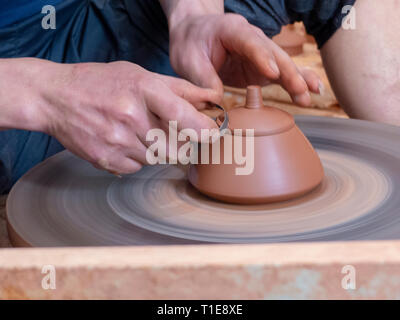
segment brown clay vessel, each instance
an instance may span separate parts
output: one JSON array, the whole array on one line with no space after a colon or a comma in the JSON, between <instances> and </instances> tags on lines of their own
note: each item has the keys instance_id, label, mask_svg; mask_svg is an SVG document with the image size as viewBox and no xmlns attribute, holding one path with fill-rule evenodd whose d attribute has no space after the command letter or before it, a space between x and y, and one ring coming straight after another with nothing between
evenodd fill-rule
<instances>
[{"instance_id":1,"label":"brown clay vessel","mask_svg":"<svg viewBox=\"0 0 400 320\"><path fill-rule=\"evenodd\" d=\"M317 187L322 181L324 174L322 164L317 154L308 140L296 125L293 116L279 109L263 105L261 88L257 86L250 86L247 90L247 100L245 106L232 109L227 113L229 132L225 133L217 142L208 144L209 164L202 163L190 166L188 176L190 183L201 192L213 198L227 202L243 204L267 203L286 200L300 196ZM225 139L233 140L238 134L236 129L254 129L254 154L245 156L253 156L254 164L252 173L248 175L238 175L236 169L243 168L244 164L238 164L234 159L235 143L225 143ZM213 148L219 150L220 158L219 163L212 163ZM242 155L245 155L248 140L242 139L240 143L242 150ZM233 160L231 164L225 160L229 156ZM224 118L217 118L217 123L221 124ZM199 160L201 157L201 147L199 147Z\"/></svg>"},{"instance_id":2,"label":"brown clay vessel","mask_svg":"<svg viewBox=\"0 0 400 320\"><path fill-rule=\"evenodd\" d=\"M283 26L281 33L273 37L273 41L277 44L291 56L301 55L304 51L303 46L307 41L307 37L301 34L294 29L290 26Z\"/></svg>"}]
</instances>

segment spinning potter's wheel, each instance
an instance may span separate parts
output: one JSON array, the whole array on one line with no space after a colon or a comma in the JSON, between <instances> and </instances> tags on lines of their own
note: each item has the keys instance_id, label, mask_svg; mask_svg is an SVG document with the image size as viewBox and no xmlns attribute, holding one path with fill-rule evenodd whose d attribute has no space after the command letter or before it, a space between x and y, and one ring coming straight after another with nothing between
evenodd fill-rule
<instances>
[{"instance_id":1,"label":"spinning potter's wheel","mask_svg":"<svg viewBox=\"0 0 400 320\"><path fill-rule=\"evenodd\" d=\"M300 198L280 203L248 206L222 203L203 196L187 182L185 169L174 166L148 166L137 173L121 179L95 169L91 165L67 152L63 152L49 159L26 174L14 187L7 201L7 215L11 240L14 245L53 246L140 245L177 244L190 244L202 242L235 243L254 243L300 241L368 240L400 238L400 128L362 121L300 116L295 121L309 139L319 154L325 170L325 177L321 185L310 193Z\"/></svg>"}]
</instances>

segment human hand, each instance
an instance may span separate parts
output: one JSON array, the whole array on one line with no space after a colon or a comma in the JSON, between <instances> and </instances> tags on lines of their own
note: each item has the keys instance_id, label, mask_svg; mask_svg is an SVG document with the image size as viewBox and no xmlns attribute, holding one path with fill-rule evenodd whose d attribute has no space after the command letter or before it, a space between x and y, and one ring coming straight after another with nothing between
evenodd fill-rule
<instances>
[{"instance_id":1,"label":"human hand","mask_svg":"<svg viewBox=\"0 0 400 320\"><path fill-rule=\"evenodd\" d=\"M223 84L236 87L244 87L255 84L263 86L272 83L277 83L283 86L291 96L294 102L302 106L308 106L311 102L309 91L319 94L322 83L314 72L307 69L299 70L287 53L283 50L264 34L262 30L248 23L246 19L239 15L233 14L198 14L181 18L178 22L170 23L170 57L172 66L179 75L204 88L214 88L222 97L223 89Z\"/></svg>"},{"instance_id":2,"label":"human hand","mask_svg":"<svg viewBox=\"0 0 400 320\"><path fill-rule=\"evenodd\" d=\"M39 88L42 97L41 112L46 117L45 126L42 130L58 139L65 147L78 156L92 163L96 168L103 169L115 174L124 174L136 172L146 163L146 151L152 142L146 142L146 135L149 130L155 128L167 130L169 121L177 121L178 129L192 128L200 135L200 129L216 128L216 124L207 116L197 111L195 106L199 107L208 102L216 101L218 97L213 90L199 88L184 80L155 74L129 62L69 64L57 64L49 62L41 62L46 64L47 70L52 70L41 80L46 85Z\"/></svg>"}]
</instances>

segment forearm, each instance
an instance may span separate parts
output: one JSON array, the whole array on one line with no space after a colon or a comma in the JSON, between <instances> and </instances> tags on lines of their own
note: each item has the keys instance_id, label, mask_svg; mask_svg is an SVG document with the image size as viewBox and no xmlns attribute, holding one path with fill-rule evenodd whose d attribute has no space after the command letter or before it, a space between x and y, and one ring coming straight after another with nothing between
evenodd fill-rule
<instances>
[{"instance_id":1,"label":"forearm","mask_svg":"<svg viewBox=\"0 0 400 320\"><path fill-rule=\"evenodd\" d=\"M172 28L185 18L191 15L216 14L224 14L224 0L159 0L167 17L170 29Z\"/></svg>"},{"instance_id":2,"label":"forearm","mask_svg":"<svg viewBox=\"0 0 400 320\"><path fill-rule=\"evenodd\" d=\"M0 129L19 129L35 131L46 131L46 120L44 104L45 104L44 92L52 83L48 81L52 78L50 74L53 66L57 66L57 64L48 61L32 58L18 58L14 59L0 59Z\"/></svg>"}]
</instances>

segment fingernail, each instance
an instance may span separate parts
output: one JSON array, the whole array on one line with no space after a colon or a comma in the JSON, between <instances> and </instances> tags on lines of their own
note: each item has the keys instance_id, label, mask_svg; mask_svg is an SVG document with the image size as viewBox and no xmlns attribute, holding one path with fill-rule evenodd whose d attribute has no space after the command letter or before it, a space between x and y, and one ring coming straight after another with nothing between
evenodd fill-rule
<instances>
[{"instance_id":1,"label":"fingernail","mask_svg":"<svg viewBox=\"0 0 400 320\"><path fill-rule=\"evenodd\" d=\"M122 178L122 175L117 172L108 170L109 173L119 178Z\"/></svg>"},{"instance_id":2,"label":"fingernail","mask_svg":"<svg viewBox=\"0 0 400 320\"><path fill-rule=\"evenodd\" d=\"M108 166L109 166L109 162L105 159L103 158L98 161L98 165L104 169L107 170Z\"/></svg>"},{"instance_id":3,"label":"fingernail","mask_svg":"<svg viewBox=\"0 0 400 320\"><path fill-rule=\"evenodd\" d=\"M270 60L269 64L271 69L273 69L271 70L279 76L280 75L280 71L278 66L274 60Z\"/></svg>"},{"instance_id":4,"label":"fingernail","mask_svg":"<svg viewBox=\"0 0 400 320\"><path fill-rule=\"evenodd\" d=\"M324 95L325 91L325 87L322 81L319 81L318 87L319 93L320 95Z\"/></svg>"},{"instance_id":5,"label":"fingernail","mask_svg":"<svg viewBox=\"0 0 400 320\"><path fill-rule=\"evenodd\" d=\"M300 106L305 106L309 104L311 99L310 93L307 90L305 93L301 94L295 96L293 100L294 100L295 104L302 105Z\"/></svg>"},{"instance_id":6,"label":"fingernail","mask_svg":"<svg viewBox=\"0 0 400 320\"><path fill-rule=\"evenodd\" d=\"M210 104L207 102L201 102L193 104L194 105L196 109L201 110L206 109Z\"/></svg>"}]
</instances>

